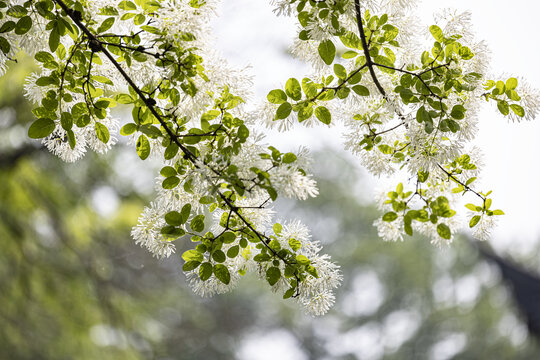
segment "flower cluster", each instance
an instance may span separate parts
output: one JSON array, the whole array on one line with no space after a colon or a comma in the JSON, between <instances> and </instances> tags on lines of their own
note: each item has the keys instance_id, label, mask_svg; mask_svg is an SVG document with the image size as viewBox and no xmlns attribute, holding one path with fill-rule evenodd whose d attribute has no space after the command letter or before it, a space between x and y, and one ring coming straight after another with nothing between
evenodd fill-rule
<instances>
[{"instance_id":1,"label":"flower cluster","mask_svg":"<svg viewBox=\"0 0 540 360\"><path fill-rule=\"evenodd\" d=\"M489 226L495 224L494 217L504 213L500 210L491 210L491 192L481 192L474 187L482 160L475 150L469 151L469 142L475 138L480 104L486 100L496 103L500 113L513 121L534 119L540 108L539 93L522 79L510 77L505 80L495 80L488 74L489 52L484 41L477 41L471 31L471 13L446 9L435 16L435 24L423 29L412 13L416 2L391 0L309 2L281 0L275 2L276 13L298 17L300 25L292 53L313 66L313 74L301 80L289 79L284 90L274 89L268 95L268 101L259 110L267 125L285 131L296 121L310 126L319 121L326 125L339 122L345 125L345 147L358 156L362 164L374 175L381 176L408 173L408 180L383 196L380 203L384 215L374 223L383 239L396 241L416 232L426 235L435 244L449 243L461 225L454 209L459 202L458 195L472 194L477 203L465 205L470 211L468 223L477 239L489 238ZM339 48L342 54L341 59L337 58Z\"/></svg>"}]
</instances>

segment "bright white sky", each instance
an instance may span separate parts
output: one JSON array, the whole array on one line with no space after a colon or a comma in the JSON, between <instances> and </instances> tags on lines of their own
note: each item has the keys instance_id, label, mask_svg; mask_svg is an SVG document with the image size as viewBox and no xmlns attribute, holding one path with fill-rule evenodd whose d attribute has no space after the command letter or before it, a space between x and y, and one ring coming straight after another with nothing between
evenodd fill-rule
<instances>
[{"instance_id":1,"label":"bright white sky","mask_svg":"<svg viewBox=\"0 0 540 360\"><path fill-rule=\"evenodd\" d=\"M540 217L535 207L540 203L540 192L537 187L540 183L539 159L537 155L537 139L540 134L540 119L530 123L510 124L488 105L481 115L480 132L476 142L483 150L485 155L484 182L494 193L494 207L503 209L507 215L500 217L498 229L494 232L493 245L497 248L518 253L526 253L540 238ZM221 18L214 23L217 45L231 63L236 66L250 65L255 76L255 88L257 97L265 97L269 90L282 86L289 77L301 77L309 73L309 67L287 56L286 51L295 35L295 25L293 19L274 16L268 0L225 0L220 13ZM492 51L492 69L495 74L504 73L527 78L535 87L540 88L540 75L537 58L540 53L540 42L535 36L539 33L540 27L537 14L540 10L540 2L525 0L514 0L511 4L502 0L460 0L430 1L424 0L418 13L425 23L432 23L432 14L444 6L472 12L475 31L479 39L486 39ZM300 128L293 132L270 135L269 141L283 149L296 149L300 144L315 149L325 146L342 149L340 133L336 130L330 131L321 128L304 130ZM370 192L376 190L376 179L371 178Z\"/></svg>"}]
</instances>

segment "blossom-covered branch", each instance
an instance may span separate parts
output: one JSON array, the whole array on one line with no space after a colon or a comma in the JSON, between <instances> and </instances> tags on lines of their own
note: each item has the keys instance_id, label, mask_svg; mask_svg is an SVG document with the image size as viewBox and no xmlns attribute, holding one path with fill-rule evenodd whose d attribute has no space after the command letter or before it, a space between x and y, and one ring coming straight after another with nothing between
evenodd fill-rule
<instances>
[{"instance_id":1,"label":"blossom-covered branch","mask_svg":"<svg viewBox=\"0 0 540 360\"><path fill-rule=\"evenodd\" d=\"M532 119L538 113L539 95L522 80L513 77L496 81L487 75L486 45L475 40L469 30L469 15L445 11L429 29L430 39L424 39L420 21L409 15L415 2L398 0L272 0L278 14L297 16L300 29L292 52L313 65L312 76L288 79L283 89L273 89L258 111L248 112L245 101L249 96L251 80L243 70L231 68L213 49L208 24L215 12L216 0L190 0L78 1L74 0L0 1L0 76L21 50L35 58L40 70L29 76L25 88L27 97L34 103L35 122L29 128L29 137L40 139L49 150L68 162L79 160L89 148L103 154L117 142L116 132L127 137L143 161L151 156L163 161L157 180L156 197L143 212L131 236L157 257L168 257L176 251L178 244L190 248L182 254L183 268L194 291L205 297L230 290L246 272L256 272L274 289L301 302L312 315L324 314L334 302L333 290L341 283L340 268L320 253L321 245L312 239L308 229L298 221L276 222L272 204L279 196L303 200L318 195L317 185L308 171L310 163L306 149L285 153L265 144L254 128L260 122L286 130L296 121L309 126L319 122L328 126L341 120L347 127L345 146L360 157L362 164L375 175L401 174L404 179L379 199L383 216L374 223L385 240L400 240L416 232L429 236L434 243L448 243L458 229L457 194L474 194L479 204L468 203L469 224L477 238L487 238L494 218L504 212L491 209L491 192L483 192L475 188L481 162L477 149L467 145L474 137L480 101L494 101L501 113L513 120ZM131 119L120 128L120 122L112 116L111 109L120 104L131 110Z\"/></svg>"},{"instance_id":2,"label":"blossom-covered branch","mask_svg":"<svg viewBox=\"0 0 540 360\"><path fill-rule=\"evenodd\" d=\"M473 188L479 174L480 159L477 148L466 149L466 143L475 137L476 117L481 100L496 101L499 111L514 120L535 118L539 107L539 94L520 79L510 78L505 81L494 81L488 76L485 44L475 41L469 29L470 16L447 10L438 17L437 24L429 27L430 42L420 43L424 31L417 25L421 22L410 15L415 1L383 0L379 1L339 0L321 2L274 0L279 14L296 15L301 26L293 52L313 65L316 75L303 79L295 94L296 79L288 79L284 91L277 89L269 93L268 100L278 107L266 106L267 124L285 130L296 119L301 123L313 125L312 117L327 125L341 120L348 127L346 147L360 156L363 164L375 175L390 175L406 168L410 180L400 182L397 187L381 197L382 218L376 221L380 236L387 240L402 240L404 234L411 235L416 231L428 236L437 244L449 242L460 226L455 206L459 199L455 195L472 193L481 203L465 205L471 211L468 223L477 238L486 239L489 235L488 223L493 226L495 216L504 214L501 210L491 210L491 191L485 193ZM311 94L318 89L324 90L327 96L314 98ZM337 82L340 91L329 92ZM338 51L342 53L341 59L337 58Z\"/></svg>"},{"instance_id":3,"label":"blossom-covered branch","mask_svg":"<svg viewBox=\"0 0 540 360\"><path fill-rule=\"evenodd\" d=\"M164 165L160 170L158 196L143 213L132 233L136 241L160 258L170 256L176 249L175 243L191 240L195 247L183 253L184 269L195 291L204 296L230 290L247 271L258 272L275 290L282 289L285 298L294 297L313 314L325 313L333 302L332 290L342 281L339 269L326 256L319 254L320 248L303 225L293 222L282 225L272 220L271 204L279 195L303 199L317 194L317 188L307 171L309 164L306 152L282 153L273 147L265 148L259 144L262 137L250 135L252 123L244 121L243 99L248 93L244 87L251 81L240 72L229 68L212 50L206 39L208 18L214 11L211 3L120 1L115 7L94 2L88 4L65 0L55 0L9 6L4 16L29 19L31 25L24 34L34 30L35 42L46 40L48 50L23 44L19 32L8 33L10 43L33 55L41 65L41 73L30 76L26 88L28 96L37 106L34 112L38 118L29 128L29 136L42 139L49 149L67 161L74 161L81 157L89 146L99 152L107 151L116 140L111 134L118 126L109 109L120 103L132 107L132 121L121 127L120 134L131 137L141 160L153 155L163 159ZM38 38L41 25L48 30L48 38ZM208 212L214 214L214 226L205 221Z\"/></svg>"}]
</instances>

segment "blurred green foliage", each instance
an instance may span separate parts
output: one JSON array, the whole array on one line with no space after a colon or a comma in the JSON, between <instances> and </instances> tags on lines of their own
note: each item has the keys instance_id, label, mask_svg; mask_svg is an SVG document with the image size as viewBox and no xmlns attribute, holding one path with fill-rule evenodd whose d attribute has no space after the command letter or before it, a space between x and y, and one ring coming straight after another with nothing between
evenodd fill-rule
<instances>
[{"instance_id":1,"label":"blurred green foliage","mask_svg":"<svg viewBox=\"0 0 540 360\"><path fill-rule=\"evenodd\" d=\"M284 201L277 205L284 217L301 217L311 226L315 238L322 241L343 270L345 282L337 295L337 306L325 317L314 319L298 313L295 305L267 292L255 279L248 278L232 293L212 299L202 299L191 293L181 272L182 261L177 255L166 261L158 261L132 243L129 233L145 203L147 193L138 187L137 178L148 172L131 151L120 145L105 157L87 156L76 164L65 164L27 138L25 129L31 121L29 107L22 95L22 84L29 65L23 63L9 71L0 81L0 287L0 359L257 359L286 345L284 359L533 359L539 356L537 344L527 338L495 270L480 260L472 247L462 238L449 248L437 249L420 237L401 243L385 243L378 239L372 224L377 210L349 196L351 187L362 193L362 179L349 161L329 151L316 155L321 197L298 204Z\"/></svg>"}]
</instances>

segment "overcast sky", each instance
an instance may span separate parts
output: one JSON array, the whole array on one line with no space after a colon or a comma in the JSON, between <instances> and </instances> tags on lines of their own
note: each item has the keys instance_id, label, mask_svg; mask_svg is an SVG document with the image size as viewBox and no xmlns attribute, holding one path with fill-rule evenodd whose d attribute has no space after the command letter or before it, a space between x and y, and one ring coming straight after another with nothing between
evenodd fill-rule
<instances>
[{"instance_id":1,"label":"overcast sky","mask_svg":"<svg viewBox=\"0 0 540 360\"><path fill-rule=\"evenodd\" d=\"M494 207L503 209L507 215L500 217L499 224L492 241L495 247L519 253L528 251L529 245L537 242L540 236L540 217L535 205L540 203L540 192L536 189L540 182L540 174L537 141L540 131L540 119L528 123L512 124L496 114L496 110L487 104L481 114L480 131L476 143L485 153L484 184L494 191ZM264 97L270 89L282 86L289 77L302 77L310 72L307 66L289 57L286 51L295 35L296 26L293 19L274 16L267 0L225 0L220 13L220 18L214 24L218 47L232 64L238 66L250 65L255 78L255 88L257 96ZM432 23L433 13L445 6L473 13L474 29L479 38L487 41L492 51L492 69L495 74L503 73L524 77L536 87L540 87L540 74L537 57L540 53L540 41L535 37L540 29L538 18L540 5L537 1L523 0L506 1L498 0L455 0L435 1L423 1L417 12L426 24ZM312 148L327 146L342 149L340 133L336 130L332 132L333 136L328 136L327 130L320 129L300 130L279 135L271 134L268 140L284 149L294 149L301 145L307 145ZM375 190L375 179L371 179L370 194L366 194L366 198L370 198Z\"/></svg>"}]
</instances>

